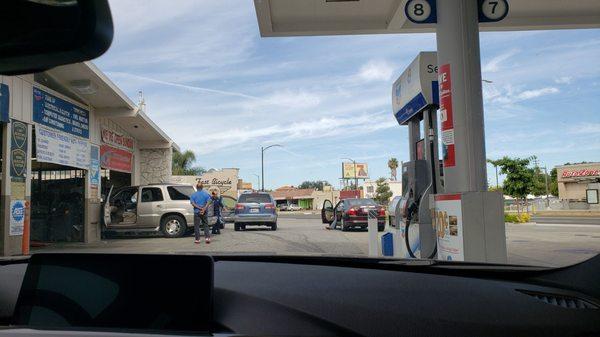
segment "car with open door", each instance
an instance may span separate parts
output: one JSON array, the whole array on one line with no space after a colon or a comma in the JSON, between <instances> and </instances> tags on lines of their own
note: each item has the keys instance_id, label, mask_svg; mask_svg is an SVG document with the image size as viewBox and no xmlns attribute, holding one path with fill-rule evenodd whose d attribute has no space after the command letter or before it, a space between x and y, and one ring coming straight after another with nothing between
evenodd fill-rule
<instances>
[{"instance_id":1,"label":"car with open door","mask_svg":"<svg viewBox=\"0 0 600 337\"><path fill-rule=\"evenodd\" d=\"M193 208L189 199L195 189L190 185L168 184L154 184L148 185L123 187L114 192L110 190L104 205L104 231L116 233L131 232L160 232L166 237L179 237L184 236L188 229L193 227Z\"/></svg>"},{"instance_id":2,"label":"car with open door","mask_svg":"<svg viewBox=\"0 0 600 337\"><path fill-rule=\"evenodd\" d=\"M330 200L325 200L321 212L322 223L332 224L336 220L336 229L339 225L342 231L346 231L352 228L358 228L365 229L368 225L368 217L369 211L377 211L377 219L378 231L383 231L385 227L386 217L385 208L377 204L373 199L365 198L353 198L351 199L341 199L334 207Z\"/></svg>"}]
</instances>

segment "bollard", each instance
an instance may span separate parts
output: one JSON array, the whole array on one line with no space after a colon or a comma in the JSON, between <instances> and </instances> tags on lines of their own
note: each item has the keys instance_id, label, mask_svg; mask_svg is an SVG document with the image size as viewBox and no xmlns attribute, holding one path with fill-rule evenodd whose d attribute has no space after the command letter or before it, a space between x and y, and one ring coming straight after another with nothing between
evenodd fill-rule
<instances>
[{"instance_id":1,"label":"bollard","mask_svg":"<svg viewBox=\"0 0 600 337\"><path fill-rule=\"evenodd\" d=\"M26 200L25 203L25 207L22 239L22 255L29 255L30 249L30 202Z\"/></svg>"},{"instance_id":2,"label":"bollard","mask_svg":"<svg viewBox=\"0 0 600 337\"><path fill-rule=\"evenodd\" d=\"M369 256L374 257L379 256L380 251L378 245L378 235L377 214L378 214L377 210L369 210L368 215L368 225L369 247Z\"/></svg>"}]
</instances>

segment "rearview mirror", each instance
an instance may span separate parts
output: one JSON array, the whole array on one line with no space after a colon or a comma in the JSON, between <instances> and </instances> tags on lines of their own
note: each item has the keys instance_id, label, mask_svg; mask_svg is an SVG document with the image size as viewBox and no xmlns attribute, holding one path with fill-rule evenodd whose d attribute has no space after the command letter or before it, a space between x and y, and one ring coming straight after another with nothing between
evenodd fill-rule
<instances>
[{"instance_id":1,"label":"rearview mirror","mask_svg":"<svg viewBox=\"0 0 600 337\"><path fill-rule=\"evenodd\" d=\"M0 74L7 75L12 75L38 72L62 65L90 60L103 54L109 47L113 38L113 27L108 0L1 0L0 5Z\"/></svg>"}]
</instances>

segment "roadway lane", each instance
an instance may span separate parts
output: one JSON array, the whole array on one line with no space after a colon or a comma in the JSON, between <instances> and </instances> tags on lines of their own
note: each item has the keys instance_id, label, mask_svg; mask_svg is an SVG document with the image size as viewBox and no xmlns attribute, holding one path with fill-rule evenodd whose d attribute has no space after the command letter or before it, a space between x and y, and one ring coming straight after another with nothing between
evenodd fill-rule
<instances>
[{"instance_id":1,"label":"roadway lane","mask_svg":"<svg viewBox=\"0 0 600 337\"><path fill-rule=\"evenodd\" d=\"M211 244L194 244L192 234L182 238L170 239L159 237L144 237L111 239L92 244L78 243L57 243L44 248L35 248L33 252L108 252L131 253L211 253L227 254L246 253L259 254L368 256L368 233L364 231L355 231L343 232L339 230L325 230L318 214L295 214L290 213L280 215L277 232L265 228L252 228L248 230L237 232L233 230L233 224L227 224L222 234L214 237ZM600 252L600 226L587 224L580 225L572 224L506 224L508 259L508 263L547 266L563 266L575 263L589 258Z\"/></svg>"}]
</instances>

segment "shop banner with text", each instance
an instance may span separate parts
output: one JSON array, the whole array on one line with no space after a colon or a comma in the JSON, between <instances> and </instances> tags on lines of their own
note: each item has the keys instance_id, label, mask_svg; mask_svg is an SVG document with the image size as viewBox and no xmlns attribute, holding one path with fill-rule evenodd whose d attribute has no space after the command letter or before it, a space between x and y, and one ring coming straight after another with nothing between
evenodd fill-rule
<instances>
[{"instance_id":1,"label":"shop banner with text","mask_svg":"<svg viewBox=\"0 0 600 337\"><path fill-rule=\"evenodd\" d=\"M443 167L453 167L456 165L455 152L454 129L453 116L452 92L450 64L445 64L440 66L438 75L439 79L440 113L443 153Z\"/></svg>"},{"instance_id":2,"label":"shop banner with text","mask_svg":"<svg viewBox=\"0 0 600 337\"><path fill-rule=\"evenodd\" d=\"M89 142L78 137L73 136L69 134L53 130L36 124L36 160L39 162L46 162L85 169L89 169L90 163L90 157Z\"/></svg>"},{"instance_id":3,"label":"shop banner with text","mask_svg":"<svg viewBox=\"0 0 600 337\"><path fill-rule=\"evenodd\" d=\"M33 88L33 120L37 123L41 124L66 133L85 138L89 138L89 112L67 101L50 94L38 88Z\"/></svg>"},{"instance_id":4,"label":"shop banner with text","mask_svg":"<svg viewBox=\"0 0 600 337\"><path fill-rule=\"evenodd\" d=\"M102 142L112 146L124 148L133 151L134 145L134 139L108 129L102 128L101 132L101 136Z\"/></svg>"},{"instance_id":5,"label":"shop banner with text","mask_svg":"<svg viewBox=\"0 0 600 337\"><path fill-rule=\"evenodd\" d=\"M89 173L90 195L91 198L99 198L100 181L100 150L99 146L90 143L90 162Z\"/></svg>"},{"instance_id":6,"label":"shop banner with text","mask_svg":"<svg viewBox=\"0 0 600 337\"><path fill-rule=\"evenodd\" d=\"M131 173L132 171L133 156L131 152L121 149L113 147L106 145L101 145L100 150L100 163L103 168L122 172Z\"/></svg>"}]
</instances>

